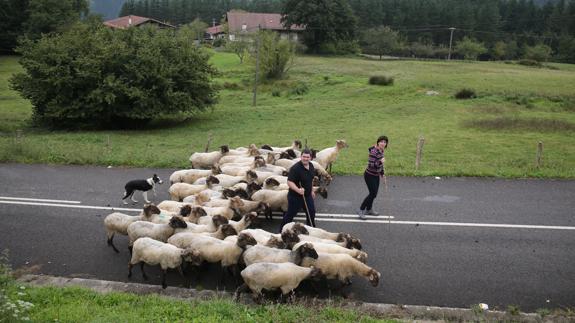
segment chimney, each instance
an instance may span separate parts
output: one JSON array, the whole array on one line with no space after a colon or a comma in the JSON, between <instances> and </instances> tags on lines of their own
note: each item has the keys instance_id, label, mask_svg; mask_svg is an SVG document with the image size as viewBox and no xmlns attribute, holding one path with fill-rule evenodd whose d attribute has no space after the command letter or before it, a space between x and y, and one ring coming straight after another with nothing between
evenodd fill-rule
<instances>
[{"instance_id":1,"label":"chimney","mask_svg":"<svg viewBox=\"0 0 575 323\"><path fill-rule=\"evenodd\" d=\"M212 20L213 25L211 26L215 27L216 25L216 21L214 17Z\"/></svg>"},{"instance_id":2,"label":"chimney","mask_svg":"<svg viewBox=\"0 0 575 323\"><path fill-rule=\"evenodd\" d=\"M129 16L128 21L128 26L131 26L132 24L132 20L131 16Z\"/></svg>"}]
</instances>

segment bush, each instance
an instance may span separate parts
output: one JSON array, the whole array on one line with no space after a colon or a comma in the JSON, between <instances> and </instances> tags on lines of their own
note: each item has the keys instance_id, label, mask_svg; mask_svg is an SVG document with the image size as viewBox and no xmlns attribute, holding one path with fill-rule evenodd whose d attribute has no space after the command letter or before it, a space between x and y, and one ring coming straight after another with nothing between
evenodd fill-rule
<instances>
[{"instance_id":1,"label":"bush","mask_svg":"<svg viewBox=\"0 0 575 323\"><path fill-rule=\"evenodd\" d=\"M100 23L88 24L79 23L61 35L45 36L37 42L26 41L17 49L22 56L20 62L25 72L16 75L11 79L12 87L33 104L33 118L49 126L74 128L85 127L125 127L127 123L139 125L160 116L181 113L192 115L213 105L216 101L216 88L211 79L217 72L208 62L209 57L207 53L197 48L185 37L172 31L151 27L115 30L105 27Z\"/></svg>"},{"instance_id":2,"label":"bush","mask_svg":"<svg viewBox=\"0 0 575 323\"><path fill-rule=\"evenodd\" d=\"M455 96L456 99L468 99L475 98L477 97L475 92L473 89L467 88L463 88L456 93Z\"/></svg>"},{"instance_id":3,"label":"bush","mask_svg":"<svg viewBox=\"0 0 575 323\"><path fill-rule=\"evenodd\" d=\"M226 39L224 38L216 38L213 42L212 44L214 48L225 47L226 43Z\"/></svg>"},{"instance_id":4,"label":"bush","mask_svg":"<svg viewBox=\"0 0 575 323\"><path fill-rule=\"evenodd\" d=\"M280 97L281 95L281 91L278 89L273 89L271 93L273 97Z\"/></svg>"},{"instance_id":5,"label":"bush","mask_svg":"<svg viewBox=\"0 0 575 323\"><path fill-rule=\"evenodd\" d=\"M534 46L527 46L525 49L524 59L533 60L539 62L546 61L550 58L552 53L552 49L548 46L544 44L538 44Z\"/></svg>"},{"instance_id":6,"label":"bush","mask_svg":"<svg viewBox=\"0 0 575 323\"><path fill-rule=\"evenodd\" d=\"M237 83L231 82L224 82L223 86L221 86L225 89L232 90L238 90L242 87Z\"/></svg>"},{"instance_id":7,"label":"bush","mask_svg":"<svg viewBox=\"0 0 575 323\"><path fill-rule=\"evenodd\" d=\"M34 305L21 299L26 295L26 287L17 285L13 277L11 268L8 261L8 251L3 251L0 255L0 322L11 322L30 321L30 319L27 315L30 310Z\"/></svg>"},{"instance_id":8,"label":"bush","mask_svg":"<svg viewBox=\"0 0 575 323\"><path fill-rule=\"evenodd\" d=\"M384 86L393 85L394 81L394 79L393 77L383 76L371 76L369 79L369 84L374 85L382 85Z\"/></svg>"},{"instance_id":9,"label":"bush","mask_svg":"<svg viewBox=\"0 0 575 323\"><path fill-rule=\"evenodd\" d=\"M458 42L456 46L456 51L461 55L463 55L466 60L476 60L478 56L482 54L487 52L487 49L485 48L483 43L474 40L464 36L464 39Z\"/></svg>"},{"instance_id":10,"label":"bush","mask_svg":"<svg viewBox=\"0 0 575 323\"><path fill-rule=\"evenodd\" d=\"M309 88L307 84L302 82L298 82L290 89L289 94L292 95L302 95L306 94L309 90Z\"/></svg>"},{"instance_id":11,"label":"bush","mask_svg":"<svg viewBox=\"0 0 575 323\"><path fill-rule=\"evenodd\" d=\"M259 52L259 67L262 74L266 79L279 79L283 77L289 68L293 64L293 60L295 55L295 43L285 39L281 39L278 33L268 30L258 32ZM257 55L251 55L254 62Z\"/></svg>"},{"instance_id":12,"label":"bush","mask_svg":"<svg viewBox=\"0 0 575 323\"><path fill-rule=\"evenodd\" d=\"M541 63L535 60L529 59L522 59L518 61L518 64L526 66L535 67L541 67L542 65Z\"/></svg>"}]
</instances>

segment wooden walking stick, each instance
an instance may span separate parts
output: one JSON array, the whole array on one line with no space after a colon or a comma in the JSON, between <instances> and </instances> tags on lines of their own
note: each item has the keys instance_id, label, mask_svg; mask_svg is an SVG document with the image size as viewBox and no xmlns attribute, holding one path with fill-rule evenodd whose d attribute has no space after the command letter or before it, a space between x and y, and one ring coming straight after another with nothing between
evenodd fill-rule
<instances>
[{"instance_id":1,"label":"wooden walking stick","mask_svg":"<svg viewBox=\"0 0 575 323\"><path fill-rule=\"evenodd\" d=\"M306 214L306 218L312 227L315 227L315 221L312 220L311 217L307 203L305 195L305 188L304 191L304 195L302 195L302 196L304 203ZM303 186L300 180L300 188L304 187Z\"/></svg>"}]
</instances>

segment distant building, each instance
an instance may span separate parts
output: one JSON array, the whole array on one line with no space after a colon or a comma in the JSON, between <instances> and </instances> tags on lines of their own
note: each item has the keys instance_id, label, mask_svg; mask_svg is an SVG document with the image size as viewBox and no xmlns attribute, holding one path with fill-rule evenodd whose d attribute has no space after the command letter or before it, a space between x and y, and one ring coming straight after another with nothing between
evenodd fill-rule
<instances>
[{"instance_id":1,"label":"distant building","mask_svg":"<svg viewBox=\"0 0 575 323\"><path fill-rule=\"evenodd\" d=\"M282 39L289 39L297 41L300 33L305 30L305 27L297 25L292 25L289 29L284 27L281 21L282 15L273 13L254 13L238 11L231 11L226 13L226 17L228 26L228 32L229 40L232 41L243 34L247 34L257 32L258 29L265 30L272 30L278 32Z\"/></svg>"},{"instance_id":2,"label":"distant building","mask_svg":"<svg viewBox=\"0 0 575 323\"><path fill-rule=\"evenodd\" d=\"M110 20L104 22L104 25L113 28L121 29L125 29L131 27L139 27L145 25L155 25L161 28L171 28L175 29L176 27L172 25L150 18L137 16L133 15L128 15L130 16L125 16Z\"/></svg>"},{"instance_id":3,"label":"distant building","mask_svg":"<svg viewBox=\"0 0 575 323\"><path fill-rule=\"evenodd\" d=\"M219 38L223 38L225 37L225 33L224 29L222 25L217 25L207 28L205 31L205 39L208 40L214 40Z\"/></svg>"}]
</instances>

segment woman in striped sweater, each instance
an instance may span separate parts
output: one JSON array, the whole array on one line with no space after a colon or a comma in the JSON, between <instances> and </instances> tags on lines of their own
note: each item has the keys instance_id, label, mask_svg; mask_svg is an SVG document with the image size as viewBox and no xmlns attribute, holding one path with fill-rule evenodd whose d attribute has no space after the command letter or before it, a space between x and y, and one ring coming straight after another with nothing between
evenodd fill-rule
<instances>
[{"instance_id":1,"label":"woman in striped sweater","mask_svg":"<svg viewBox=\"0 0 575 323\"><path fill-rule=\"evenodd\" d=\"M385 161L384 152L388 144L388 136L380 136L377 140L376 144L368 149L369 153L368 164L364 174L364 179L368 187L369 193L362 203L358 212L360 219L365 220L367 215L380 215L372 209L373 202L377 195L380 180L384 175L384 163Z\"/></svg>"}]
</instances>

